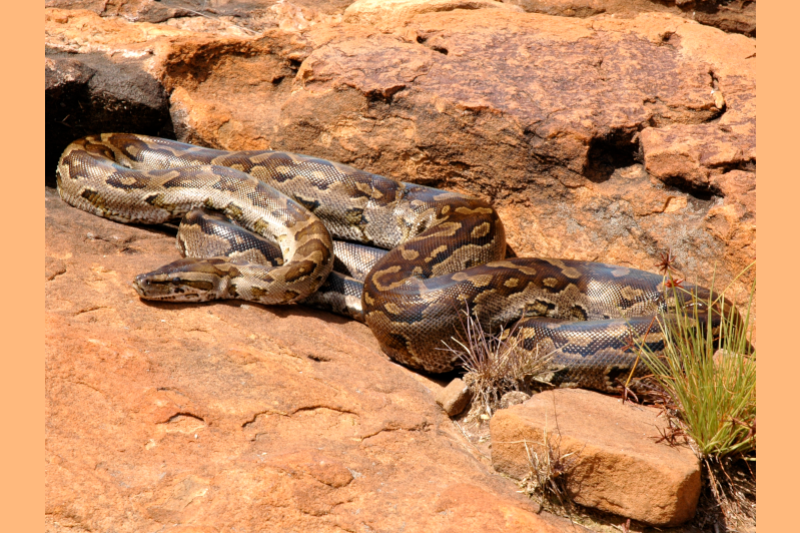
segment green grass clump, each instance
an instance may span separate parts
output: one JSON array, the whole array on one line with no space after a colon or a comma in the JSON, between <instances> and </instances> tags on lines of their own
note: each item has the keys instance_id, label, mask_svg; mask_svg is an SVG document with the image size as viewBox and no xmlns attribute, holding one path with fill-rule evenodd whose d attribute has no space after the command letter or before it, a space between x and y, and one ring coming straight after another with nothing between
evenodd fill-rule
<instances>
[{"instance_id":1,"label":"green grass clump","mask_svg":"<svg viewBox=\"0 0 800 533\"><path fill-rule=\"evenodd\" d=\"M663 391L672 434L663 436L671 441L682 435L690 438L705 467L705 486L695 523L719 520L736 528L741 524L746 529L755 526L756 384L756 350L750 343L754 325L751 314L756 288L755 279L752 284L746 309L743 316L721 295L711 293L706 301L680 287L668 270L664 281L668 298L687 301L691 304L659 315L665 346L662 353L653 353L642 341L639 345L642 359ZM695 309L717 309L717 314L697 315Z\"/></svg>"},{"instance_id":2,"label":"green grass clump","mask_svg":"<svg viewBox=\"0 0 800 533\"><path fill-rule=\"evenodd\" d=\"M669 277L666 291L674 291L672 295L693 299L690 307L680 307L658 317L666 340L663 354L652 353L642 344L642 357L658 383L673 401L685 431L693 440L701 457L721 458L733 455L745 455L755 450L756 392L756 352L749 342L753 326L750 311L755 294L755 280L752 285L746 312L743 318L732 305L723 305L724 292L720 295L711 294L706 301L698 301L695 294L678 295L678 291L685 291ZM714 314L709 312L699 325L694 310L703 307L719 310L718 324L714 324Z\"/></svg>"}]
</instances>

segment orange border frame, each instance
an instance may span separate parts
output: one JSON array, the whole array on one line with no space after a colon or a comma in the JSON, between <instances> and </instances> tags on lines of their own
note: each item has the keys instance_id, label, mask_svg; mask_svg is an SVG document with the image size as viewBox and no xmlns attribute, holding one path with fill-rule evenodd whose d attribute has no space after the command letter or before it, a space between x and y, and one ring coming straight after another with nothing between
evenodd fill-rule
<instances>
[{"instance_id":1,"label":"orange border frame","mask_svg":"<svg viewBox=\"0 0 800 533\"><path fill-rule=\"evenodd\" d=\"M3 385L0 389L3 412L2 497L4 530L13 531L32 531L42 526L44 429L42 416L44 412L43 293L41 252L44 242L44 220L40 185L34 185L43 176L31 170L44 167L44 113L41 96L42 72L41 56L36 52L41 18L40 3L17 2L4 5L2 40L5 59L4 66L2 133L5 160L2 173L4 206L0 211L4 249L0 263L2 270L4 314L2 343ZM762 153L757 204L762 226L759 254L759 342L762 355L758 377L762 418L759 453L761 479L759 494L759 525L762 531L779 531L784 520L798 521L794 516L798 467L794 457L798 431L795 424L783 414L793 413L800 363L795 346L784 332L795 333L799 293L793 276L797 252L796 218L800 171L792 156L798 151L793 133L800 118L794 99L797 93L797 37L800 2L762 2L759 15L761 32L760 82L757 143Z\"/></svg>"},{"instance_id":2,"label":"orange border frame","mask_svg":"<svg viewBox=\"0 0 800 533\"><path fill-rule=\"evenodd\" d=\"M20 2L5 4L0 33L3 53L2 116L0 135L8 161L1 172L6 188L2 195L7 201L7 208L0 210L0 226L8 229L3 231L0 279L5 280L2 296L3 308L2 330L0 404L2 408L2 487L0 497L4 527L9 531L30 531L42 526L43 494L44 406L43 301L44 297L43 270L44 221L40 171L44 169L44 109L41 88L43 77L41 50L41 4Z\"/></svg>"}]
</instances>

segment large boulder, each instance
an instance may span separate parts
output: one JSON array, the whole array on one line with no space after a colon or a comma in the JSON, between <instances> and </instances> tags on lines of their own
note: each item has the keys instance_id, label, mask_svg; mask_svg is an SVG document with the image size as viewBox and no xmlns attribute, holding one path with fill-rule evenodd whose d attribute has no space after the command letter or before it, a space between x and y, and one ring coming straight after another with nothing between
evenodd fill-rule
<instances>
[{"instance_id":1,"label":"large boulder","mask_svg":"<svg viewBox=\"0 0 800 533\"><path fill-rule=\"evenodd\" d=\"M505 2L522 7L524 11L571 17L587 17L603 14L611 14L617 17L628 18L644 12L663 12L681 16L708 25L716 27L727 32L739 33L755 38L756 30L756 0L504 0Z\"/></svg>"},{"instance_id":2,"label":"large boulder","mask_svg":"<svg viewBox=\"0 0 800 533\"><path fill-rule=\"evenodd\" d=\"M517 254L607 261L652 271L662 251L673 250L687 278L724 287L755 258L755 108L754 41L739 35L731 35L669 15L641 15L631 20L564 18L487 9L427 13L399 23L396 34L356 34L357 30L316 47L299 68L270 144L273 148L309 152L404 180L461 190L491 199L499 210ZM754 273L734 281L730 296L743 302Z\"/></svg>"},{"instance_id":3,"label":"large boulder","mask_svg":"<svg viewBox=\"0 0 800 533\"><path fill-rule=\"evenodd\" d=\"M53 191L46 191L45 248L46 411L45 444L46 528L54 532L63 530L136 532L143 531L227 531L229 527L251 531L360 531L365 530L566 532L563 522L537 514L538 507L517 493L516 484L498 476L476 455L413 373L388 361L365 325L304 308L269 308L248 304L172 305L141 302L130 284L134 276L178 257L173 236L166 232L117 224L69 207Z\"/></svg>"}]
</instances>

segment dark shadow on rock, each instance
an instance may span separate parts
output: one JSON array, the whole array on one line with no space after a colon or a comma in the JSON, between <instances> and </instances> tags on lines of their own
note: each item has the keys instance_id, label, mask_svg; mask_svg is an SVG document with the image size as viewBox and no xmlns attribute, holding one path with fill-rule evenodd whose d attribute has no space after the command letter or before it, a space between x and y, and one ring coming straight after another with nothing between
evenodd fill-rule
<instances>
[{"instance_id":1,"label":"dark shadow on rock","mask_svg":"<svg viewBox=\"0 0 800 533\"><path fill-rule=\"evenodd\" d=\"M138 229L146 231L150 233L172 237L176 237L177 235L178 227L177 222L175 225L169 224L148 225L144 224L128 224L128 226L134 227Z\"/></svg>"},{"instance_id":2,"label":"dark shadow on rock","mask_svg":"<svg viewBox=\"0 0 800 533\"><path fill-rule=\"evenodd\" d=\"M174 138L174 130L169 112L169 99L162 85L145 71L140 60L113 60L103 54L71 54L46 50L45 77L45 149L46 169L45 186L55 187L56 183L55 171L58 159L63 151L70 142L86 135L107 132L133 132L170 138Z\"/></svg>"},{"instance_id":3,"label":"dark shadow on rock","mask_svg":"<svg viewBox=\"0 0 800 533\"><path fill-rule=\"evenodd\" d=\"M599 183L608 180L616 169L628 167L637 162L642 162L639 154L640 149L635 130L615 130L603 137L595 137L590 142L584 174L591 182Z\"/></svg>"}]
</instances>

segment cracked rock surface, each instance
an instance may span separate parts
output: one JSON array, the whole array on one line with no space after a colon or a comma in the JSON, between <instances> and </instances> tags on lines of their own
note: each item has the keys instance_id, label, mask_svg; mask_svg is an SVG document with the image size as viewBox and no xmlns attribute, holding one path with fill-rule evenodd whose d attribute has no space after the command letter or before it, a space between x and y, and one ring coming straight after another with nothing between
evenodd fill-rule
<instances>
[{"instance_id":1,"label":"cracked rock surface","mask_svg":"<svg viewBox=\"0 0 800 533\"><path fill-rule=\"evenodd\" d=\"M384 358L370 331L362 324L303 308L271 308L245 304L173 305L141 303L130 284L135 275L177 258L174 237L164 232L116 224L69 207L50 189L45 194L46 215L45 284L46 373L45 508L47 531L275 531L484 531L553 532L567 530L562 520L537 514L537 506L518 494L516 484L493 473L486 461L474 453L414 374Z\"/></svg>"},{"instance_id":2,"label":"cracked rock surface","mask_svg":"<svg viewBox=\"0 0 800 533\"><path fill-rule=\"evenodd\" d=\"M644 12L657 12L673 14L730 32L743 34L752 37L756 37L756 0L503 0L504 2L522 7L525 11L553 15L584 18L601 14L612 14L617 17L630 18Z\"/></svg>"}]
</instances>

